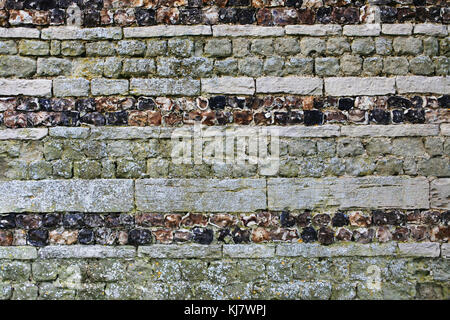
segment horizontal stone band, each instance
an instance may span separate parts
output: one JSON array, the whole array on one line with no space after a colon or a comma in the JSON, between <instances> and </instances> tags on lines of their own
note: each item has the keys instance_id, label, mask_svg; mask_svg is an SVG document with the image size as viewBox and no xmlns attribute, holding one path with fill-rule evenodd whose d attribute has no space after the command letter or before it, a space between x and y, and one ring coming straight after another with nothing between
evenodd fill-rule
<instances>
[{"instance_id":1,"label":"horizontal stone band","mask_svg":"<svg viewBox=\"0 0 450 320\"><path fill-rule=\"evenodd\" d=\"M0 190L4 195L0 200L0 213L19 212L56 212L69 211L92 212L128 212L134 208L134 198L138 211L166 212L252 212L261 209L277 210L292 209L312 209L327 206L345 209L352 208L367 208L371 209L384 208L413 209L430 208L430 197L432 208L449 208L448 195L450 179L439 179L432 181L430 190L430 182L425 178L389 177L374 177L369 176L358 178L278 178L258 179L137 179L133 188L133 180L82 180L0 181Z\"/></svg>"},{"instance_id":2,"label":"horizontal stone band","mask_svg":"<svg viewBox=\"0 0 450 320\"><path fill-rule=\"evenodd\" d=\"M203 259L238 258L255 258L294 257L314 258L323 257L365 257L388 256L419 257L438 257L442 254L448 256L449 244L429 243L393 243L384 244L337 244L325 247L315 244L281 244L273 246L264 246L256 244L236 245L213 245L209 246L193 245L160 245L140 246L136 252L135 248L126 246L120 247L88 246L48 246L39 250L31 247L0 247L0 259L31 260L39 258L44 259L53 259L57 258L70 259L93 258L97 259L106 258L131 258L136 256L163 259L181 259L198 258Z\"/></svg>"},{"instance_id":3,"label":"horizontal stone band","mask_svg":"<svg viewBox=\"0 0 450 320\"><path fill-rule=\"evenodd\" d=\"M321 95L325 93L332 96L354 96L365 95L372 96L399 93L425 93L448 94L450 87L450 78L444 77L399 76L394 78L378 77L361 78L357 77L338 77L326 78L300 77L263 77L254 79L246 77L241 78L235 77L215 78L196 80L185 78L176 79L158 78L122 80L100 79L89 80L80 78L74 79L59 78L52 80L38 80L0 79L0 96L16 96L20 95L35 96L51 96L53 86L53 97L85 97L91 94L99 96L106 95L138 95L157 96L161 95L176 96L193 96L204 93L240 94L253 95L255 89L257 93L280 93L306 95ZM325 92L322 91L324 81ZM256 81L256 87L254 90L254 81Z\"/></svg>"}]
</instances>

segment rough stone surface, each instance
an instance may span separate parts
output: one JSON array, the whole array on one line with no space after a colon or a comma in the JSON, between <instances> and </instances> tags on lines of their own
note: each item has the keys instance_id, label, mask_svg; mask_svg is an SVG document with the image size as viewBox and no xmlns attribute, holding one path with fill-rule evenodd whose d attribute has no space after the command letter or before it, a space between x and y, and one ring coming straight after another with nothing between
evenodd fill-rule
<instances>
[{"instance_id":1,"label":"rough stone surface","mask_svg":"<svg viewBox=\"0 0 450 320\"><path fill-rule=\"evenodd\" d=\"M286 208L295 209L313 209L325 205L341 208L405 208L429 208L428 193L429 188L427 179L421 178L379 177L369 177L367 178L346 178L336 179L332 178L314 179L286 179L280 178L268 180L268 208L274 210L282 210Z\"/></svg>"},{"instance_id":2,"label":"rough stone surface","mask_svg":"<svg viewBox=\"0 0 450 320\"><path fill-rule=\"evenodd\" d=\"M206 93L221 94L243 94L250 95L254 94L255 90L255 84L253 78L244 77L240 78L230 77L220 77L222 78L202 79L201 84L202 92Z\"/></svg>"},{"instance_id":3,"label":"rough stone surface","mask_svg":"<svg viewBox=\"0 0 450 320\"><path fill-rule=\"evenodd\" d=\"M363 78L351 77L341 78L334 77L330 78L325 78L325 92L330 95L335 96L347 96L370 95L382 95L395 93L395 79L391 78L376 77L368 78Z\"/></svg>"},{"instance_id":4,"label":"rough stone surface","mask_svg":"<svg viewBox=\"0 0 450 320\"><path fill-rule=\"evenodd\" d=\"M125 212L133 209L133 182L130 180L62 180L44 180L40 181L4 181L0 182L0 189L6 196L2 197L0 201L0 213L17 212L50 212L69 211L92 212Z\"/></svg>"},{"instance_id":5,"label":"rough stone surface","mask_svg":"<svg viewBox=\"0 0 450 320\"><path fill-rule=\"evenodd\" d=\"M278 77L266 77L262 78L256 78L256 93L287 93L292 94L315 95L320 95L322 92L323 81L318 78L288 77L280 78Z\"/></svg>"},{"instance_id":6,"label":"rough stone surface","mask_svg":"<svg viewBox=\"0 0 450 320\"><path fill-rule=\"evenodd\" d=\"M167 212L179 211L184 212L194 211L195 212L251 212L260 209L266 209L265 179L231 179L227 180L203 179L146 179L136 181L136 204L138 210L146 211ZM176 201L170 201L170 199L176 199Z\"/></svg>"},{"instance_id":7,"label":"rough stone surface","mask_svg":"<svg viewBox=\"0 0 450 320\"><path fill-rule=\"evenodd\" d=\"M16 79L12 80L6 79L0 79L0 96L14 96L18 95L37 96L50 96L52 89L52 80L20 80Z\"/></svg>"}]
</instances>

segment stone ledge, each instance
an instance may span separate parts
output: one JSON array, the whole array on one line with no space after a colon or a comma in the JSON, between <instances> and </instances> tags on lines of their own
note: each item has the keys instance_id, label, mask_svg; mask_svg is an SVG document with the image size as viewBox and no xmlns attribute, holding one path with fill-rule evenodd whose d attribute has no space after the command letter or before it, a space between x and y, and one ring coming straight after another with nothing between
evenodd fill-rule
<instances>
[{"instance_id":1,"label":"stone ledge","mask_svg":"<svg viewBox=\"0 0 450 320\"><path fill-rule=\"evenodd\" d=\"M23 181L19 180L5 181L0 181L0 213L39 212L99 212L130 212L134 207L134 198L133 181L124 179L116 180L108 179L86 180L41 180L37 181L33 180Z\"/></svg>"},{"instance_id":2,"label":"stone ledge","mask_svg":"<svg viewBox=\"0 0 450 320\"><path fill-rule=\"evenodd\" d=\"M44 259L59 259L82 258L132 258L136 256L136 251L135 247L129 246L122 246L112 247L97 245L72 245L68 246L49 246L39 249L38 254L39 258Z\"/></svg>"},{"instance_id":3,"label":"stone ledge","mask_svg":"<svg viewBox=\"0 0 450 320\"><path fill-rule=\"evenodd\" d=\"M271 258L275 256L275 249L276 249L275 245L265 244L235 244L231 245L223 245L223 254L224 258Z\"/></svg>"},{"instance_id":4,"label":"stone ledge","mask_svg":"<svg viewBox=\"0 0 450 320\"><path fill-rule=\"evenodd\" d=\"M0 259L19 260L27 260L36 259L37 257L37 249L33 247L25 246L0 246Z\"/></svg>"},{"instance_id":5,"label":"stone ledge","mask_svg":"<svg viewBox=\"0 0 450 320\"><path fill-rule=\"evenodd\" d=\"M322 125L320 126L311 127L309 126L288 126L284 127L282 126L273 126L265 127L271 132L277 132L279 137L295 138L312 137L337 137L341 135L341 127L338 125Z\"/></svg>"},{"instance_id":6,"label":"stone ledge","mask_svg":"<svg viewBox=\"0 0 450 320\"><path fill-rule=\"evenodd\" d=\"M222 245L201 245L197 244L183 245L172 245L154 244L156 245L142 246L138 247L138 257L162 258L179 259L202 258L222 258Z\"/></svg>"},{"instance_id":7,"label":"stone ledge","mask_svg":"<svg viewBox=\"0 0 450 320\"><path fill-rule=\"evenodd\" d=\"M323 81L321 78L288 76L286 77L261 77L256 79L256 93L286 93L291 94L314 95L322 95Z\"/></svg>"},{"instance_id":8,"label":"stone ledge","mask_svg":"<svg viewBox=\"0 0 450 320\"><path fill-rule=\"evenodd\" d=\"M218 37L222 37L229 36L233 37L252 36L258 37L279 36L284 36L284 27L267 27L263 26L243 25L213 25L212 28L213 36Z\"/></svg>"},{"instance_id":9,"label":"stone ledge","mask_svg":"<svg viewBox=\"0 0 450 320\"><path fill-rule=\"evenodd\" d=\"M448 35L448 31L446 26L444 25L432 24L426 23L428 24L416 24L414 27L414 34L420 34L434 36L439 36L443 37Z\"/></svg>"},{"instance_id":10,"label":"stone ledge","mask_svg":"<svg viewBox=\"0 0 450 320\"><path fill-rule=\"evenodd\" d=\"M201 89L202 93L219 94L234 94L253 95L255 92L255 79L248 77L237 77L225 76L227 77L213 78L201 78Z\"/></svg>"},{"instance_id":11,"label":"stone ledge","mask_svg":"<svg viewBox=\"0 0 450 320\"><path fill-rule=\"evenodd\" d=\"M429 209L429 181L425 178L410 178L398 176L366 176L368 177L314 178L269 178L267 187L268 205L268 210L303 209L313 209L324 206L324 204L342 209L360 208L375 209L391 208L406 209Z\"/></svg>"},{"instance_id":12,"label":"stone ledge","mask_svg":"<svg viewBox=\"0 0 450 320\"><path fill-rule=\"evenodd\" d=\"M413 24L409 24L405 23L407 24L383 24L382 27L382 34L391 35L411 35L413 30Z\"/></svg>"},{"instance_id":13,"label":"stone ledge","mask_svg":"<svg viewBox=\"0 0 450 320\"><path fill-rule=\"evenodd\" d=\"M428 242L430 243L398 243L399 252L400 256L411 257L440 257L440 243L434 243Z\"/></svg>"},{"instance_id":14,"label":"stone ledge","mask_svg":"<svg viewBox=\"0 0 450 320\"><path fill-rule=\"evenodd\" d=\"M134 27L124 28L124 38L141 38L164 37L187 36L203 36L212 35L212 31L210 26L199 25L195 26L179 26L159 25L161 26L138 27Z\"/></svg>"},{"instance_id":15,"label":"stone ledge","mask_svg":"<svg viewBox=\"0 0 450 320\"><path fill-rule=\"evenodd\" d=\"M118 40L122 39L122 28L118 27L112 27L104 28L100 27L92 28L82 28L66 26L62 26L58 27L51 27L42 29L41 34L41 38L45 40Z\"/></svg>"},{"instance_id":16,"label":"stone ledge","mask_svg":"<svg viewBox=\"0 0 450 320\"><path fill-rule=\"evenodd\" d=\"M27 28L21 27L18 27L14 28L0 28L0 38L32 38L36 39L40 37L40 31L37 29Z\"/></svg>"},{"instance_id":17,"label":"stone ledge","mask_svg":"<svg viewBox=\"0 0 450 320\"><path fill-rule=\"evenodd\" d=\"M82 78L57 78L53 80L53 92L54 96L59 97L80 97L89 95L90 84L89 80Z\"/></svg>"},{"instance_id":18,"label":"stone ledge","mask_svg":"<svg viewBox=\"0 0 450 320\"><path fill-rule=\"evenodd\" d=\"M1 129L0 132L0 140L39 140L43 138L48 135L48 131L49 132L47 128L24 128L20 129Z\"/></svg>"},{"instance_id":19,"label":"stone ledge","mask_svg":"<svg viewBox=\"0 0 450 320\"><path fill-rule=\"evenodd\" d=\"M309 244L305 243L297 244L278 244L276 250L276 255L284 257L298 257L298 256L307 258L328 257L362 256L395 256L397 251L397 243L393 242L392 243L376 244L360 244L356 243L336 244L325 246L318 244Z\"/></svg>"},{"instance_id":20,"label":"stone ledge","mask_svg":"<svg viewBox=\"0 0 450 320\"><path fill-rule=\"evenodd\" d=\"M450 77L436 77L414 76L397 76L396 81L397 89L398 93L425 93L444 94L448 94L450 91Z\"/></svg>"},{"instance_id":21,"label":"stone ledge","mask_svg":"<svg viewBox=\"0 0 450 320\"><path fill-rule=\"evenodd\" d=\"M33 80L17 79L0 79L0 96L15 96L19 95L32 96L51 96L52 92L52 80L40 79Z\"/></svg>"},{"instance_id":22,"label":"stone ledge","mask_svg":"<svg viewBox=\"0 0 450 320\"><path fill-rule=\"evenodd\" d=\"M115 140L146 139L155 138L159 138L161 127L92 127L90 130L90 138L94 140L108 140L106 139Z\"/></svg>"},{"instance_id":23,"label":"stone ledge","mask_svg":"<svg viewBox=\"0 0 450 320\"><path fill-rule=\"evenodd\" d=\"M343 28L343 34L347 36L379 36L381 31L381 27L380 24L363 24L361 25L345 25Z\"/></svg>"},{"instance_id":24,"label":"stone ledge","mask_svg":"<svg viewBox=\"0 0 450 320\"><path fill-rule=\"evenodd\" d=\"M396 137L423 136L434 136L439 135L439 125L427 124L416 124L410 125L406 124L406 125L358 125L341 126L341 136L360 137L366 136L377 137Z\"/></svg>"},{"instance_id":25,"label":"stone ledge","mask_svg":"<svg viewBox=\"0 0 450 320\"><path fill-rule=\"evenodd\" d=\"M91 91L92 95L97 96L123 95L127 95L129 88L129 84L128 80L122 79L111 79L97 78L91 80Z\"/></svg>"},{"instance_id":26,"label":"stone ledge","mask_svg":"<svg viewBox=\"0 0 450 320\"><path fill-rule=\"evenodd\" d=\"M62 138L73 139L85 139L89 137L90 133L90 128L78 127L54 127L49 129L49 135L52 137Z\"/></svg>"},{"instance_id":27,"label":"stone ledge","mask_svg":"<svg viewBox=\"0 0 450 320\"><path fill-rule=\"evenodd\" d=\"M285 33L288 35L301 35L320 36L337 35L341 34L342 30L342 25L286 25L285 28Z\"/></svg>"}]
</instances>

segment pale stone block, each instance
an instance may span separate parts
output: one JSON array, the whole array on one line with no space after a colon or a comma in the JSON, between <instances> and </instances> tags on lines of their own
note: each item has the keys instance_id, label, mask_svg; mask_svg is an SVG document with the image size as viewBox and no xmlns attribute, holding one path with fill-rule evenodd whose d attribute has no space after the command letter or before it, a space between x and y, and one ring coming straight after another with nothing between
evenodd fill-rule
<instances>
[{"instance_id":1,"label":"pale stone block","mask_svg":"<svg viewBox=\"0 0 450 320\"><path fill-rule=\"evenodd\" d=\"M343 29L343 34L347 36L376 36L380 35L381 29L381 28L380 24L363 24L359 25L345 25Z\"/></svg>"},{"instance_id":2,"label":"pale stone block","mask_svg":"<svg viewBox=\"0 0 450 320\"><path fill-rule=\"evenodd\" d=\"M156 245L142 246L138 247L138 257L148 257L158 259L164 258L175 259L207 258L222 258L222 245L202 245L198 244L180 245L174 245L154 244Z\"/></svg>"},{"instance_id":3,"label":"pale stone block","mask_svg":"<svg viewBox=\"0 0 450 320\"><path fill-rule=\"evenodd\" d=\"M50 80L38 79L40 80L4 79L0 79L0 96L14 96L18 95L33 96L50 96L52 91L52 81Z\"/></svg>"},{"instance_id":4,"label":"pale stone block","mask_svg":"<svg viewBox=\"0 0 450 320\"><path fill-rule=\"evenodd\" d=\"M382 33L388 35L411 35L413 30L413 25L411 24L383 24L382 27Z\"/></svg>"},{"instance_id":5,"label":"pale stone block","mask_svg":"<svg viewBox=\"0 0 450 320\"><path fill-rule=\"evenodd\" d=\"M422 34L432 36L446 36L448 35L448 31L445 25L437 24L416 24L414 27L414 34Z\"/></svg>"},{"instance_id":6,"label":"pale stone block","mask_svg":"<svg viewBox=\"0 0 450 320\"><path fill-rule=\"evenodd\" d=\"M40 249L38 253L40 259L68 259L72 258L77 259L87 259L91 258L95 259L108 258L131 258L135 257L136 253L136 249L131 246L119 246L115 247L113 246L91 245L72 245L68 246L47 246Z\"/></svg>"},{"instance_id":7,"label":"pale stone block","mask_svg":"<svg viewBox=\"0 0 450 320\"><path fill-rule=\"evenodd\" d=\"M303 35L318 36L337 35L341 34L342 30L342 26L338 25L331 25L317 24L315 25L289 25L285 26L285 33L288 35Z\"/></svg>"},{"instance_id":8,"label":"pale stone block","mask_svg":"<svg viewBox=\"0 0 450 320\"><path fill-rule=\"evenodd\" d=\"M124 28L124 38L140 38L163 37L190 36L207 36L213 34L210 26L203 25L191 26L181 26L157 25L159 26L139 27L134 27Z\"/></svg>"},{"instance_id":9,"label":"pale stone block","mask_svg":"<svg viewBox=\"0 0 450 320\"><path fill-rule=\"evenodd\" d=\"M14 28L0 28L0 38L34 38L36 39L40 37L40 31L37 29L27 28L21 27L18 27Z\"/></svg>"},{"instance_id":10,"label":"pale stone block","mask_svg":"<svg viewBox=\"0 0 450 320\"><path fill-rule=\"evenodd\" d=\"M450 77L436 77L414 76L397 76L396 79L397 88L399 93L423 93L446 94L450 94Z\"/></svg>"},{"instance_id":11,"label":"pale stone block","mask_svg":"<svg viewBox=\"0 0 450 320\"><path fill-rule=\"evenodd\" d=\"M450 136L450 124L448 123L443 123L442 125L441 123L440 131L441 129L441 134L445 136Z\"/></svg>"},{"instance_id":12,"label":"pale stone block","mask_svg":"<svg viewBox=\"0 0 450 320\"><path fill-rule=\"evenodd\" d=\"M271 132L276 132L279 137L299 138L308 137L335 137L340 136L340 125L333 125L311 126L298 126L272 126L266 128Z\"/></svg>"},{"instance_id":13,"label":"pale stone block","mask_svg":"<svg viewBox=\"0 0 450 320\"><path fill-rule=\"evenodd\" d=\"M440 257L440 247L439 243L427 242L423 242L421 243L398 243L399 252L401 256L416 257Z\"/></svg>"},{"instance_id":14,"label":"pale stone block","mask_svg":"<svg viewBox=\"0 0 450 320\"><path fill-rule=\"evenodd\" d=\"M380 209L387 208L412 209L429 208L429 184L427 178L412 178L388 176L383 177L371 176L370 177L352 178L345 177L339 178L326 177L321 179L309 178L268 178L268 206L270 210L301 209L309 209L329 207L336 207L341 209L360 208Z\"/></svg>"},{"instance_id":15,"label":"pale stone block","mask_svg":"<svg viewBox=\"0 0 450 320\"><path fill-rule=\"evenodd\" d=\"M224 258L270 258L274 257L275 253L275 246L266 244L234 244L230 245L223 245L223 254Z\"/></svg>"},{"instance_id":16,"label":"pale stone block","mask_svg":"<svg viewBox=\"0 0 450 320\"><path fill-rule=\"evenodd\" d=\"M414 136L432 136L439 135L439 125L427 124L406 124L404 125L382 125L384 126L376 125L356 125L342 126L341 131L341 136L360 137L368 136L373 137L391 137Z\"/></svg>"},{"instance_id":17,"label":"pale stone block","mask_svg":"<svg viewBox=\"0 0 450 320\"><path fill-rule=\"evenodd\" d=\"M430 182L430 196L431 208L442 209L450 209L450 178L443 178L439 179L436 179Z\"/></svg>"},{"instance_id":18,"label":"pale stone block","mask_svg":"<svg viewBox=\"0 0 450 320\"><path fill-rule=\"evenodd\" d=\"M94 140L106 140L104 139L113 140L139 139L144 139L159 138L160 131L160 127L97 127L92 127L91 130L90 138Z\"/></svg>"},{"instance_id":19,"label":"pale stone block","mask_svg":"<svg viewBox=\"0 0 450 320\"><path fill-rule=\"evenodd\" d=\"M391 256L395 256L397 251L397 244L393 242L391 243L379 243L363 244L359 243L337 244L326 246L319 244L300 243L290 244L281 244L277 245L276 254L277 256L288 257L303 257L307 258L328 257L356 257Z\"/></svg>"},{"instance_id":20,"label":"pale stone block","mask_svg":"<svg viewBox=\"0 0 450 320\"><path fill-rule=\"evenodd\" d=\"M303 77L298 77L291 76L287 77L264 77L256 79L256 93L287 93L291 94L314 95L322 95L323 80L319 78Z\"/></svg>"},{"instance_id":21,"label":"pale stone block","mask_svg":"<svg viewBox=\"0 0 450 320\"><path fill-rule=\"evenodd\" d=\"M49 129L49 135L53 137L63 138L70 139L84 139L88 138L90 132L90 128L78 127L54 127Z\"/></svg>"},{"instance_id":22,"label":"pale stone block","mask_svg":"<svg viewBox=\"0 0 450 320\"><path fill-rule=\"evenodd\" d=\"M41 38L48 40L48 39L55 40L117 40L122 39L122 29L118 27L100 28L102 27L94 28L82 28L67 26L61 26L57 27L50 27L42 30Z\"/></svg>"},{"instance_id":23,"label":"pale stone block","mask_svg":"<svg viewBox=\"0 0 450 320\"><path fill-rule=\"evenodd\" d=\"M160 78L154 78L150 79L131 79L130 84L130 93L136 95L150 95L154 96L163 95L175 95L192 96L200 94L200 81L198 80L183 78L176 79Z\"/></svg>"},{"instance_id":24,"label":"pale stone block","mask_svg":"<svg viewBox=\"0 0 450 320\"><path fill-rule=\"evenodd\" d=\"M129 88L128 80L105 79L99 78L91 80L91 93L98 96L103 95L107 96L110 95L128 95L128 86Z\"/></svg>"},{"instance_id":25,"label":"pale stone block","mask_svg":"<svg viewBox=\"0 0 450 320\"><path fill-rule=\"evenodd\" d=\"M48 129L46 128L21 128L19 129L6 129L0 130L0 140L39 140L43 138L48 135Z\"/></svg>"},{"instance_id":26,"label":"pale stone block","mask_svg":"<svg viewBox=\"0 0 450 320\"><path fill-rule=\"evenodd\" d=\"M233 37L252 36L259 37L280 36L284 35L284 27L271 27L248 25L212 25L213 37L224 37L229 36Z\"/></svg>"},{"instance_id":27,"label":"pale stone block","mask_svg":"<svg viewBox=\"0 0 450 320\"><path fill-rule=\"evenodd\" d=\"M325 78L325 90L326 94L334 96L344 96L373 95L383 95L395 93L395 78L377 77L370 77L366 78L354 77L332 77L330 78Z\"/></svg>"},{"instance_id":28,"label":"pale stone block","mask_svg":"<svg viewBox=\"0 0 450 320\"><path fill-rule=\"evenodd\" d=\"M53 92L54 96L59 97L72 97L89 96L89 87L90 85L88 80L81 78L70 79L68 78L58 78L53 80Z\"/></svg>"},{"instance_id":29,"label":"pale stone block","mask_svg":"<svg viewBox=\"0 0 450 320\"><path fill-rule=\"evenodd\" d=\"M27 246L0 246L0 259L17 260L27 260L36 259L37 257L37 249L33 247Z\"/></svg>"},{"instance_id":30,"label":"pale stone block","mask_svg":"<svg viewBox=\"0 0 450 320\"><path fill-rule=\"evenodd\" d=\"M56 180L22 181L15 180L9 181L0 181L0 209L0 213L23 212L65 212L69 211L88 212L128 212L134 208L133 181L124 179L116 180L98 179L100 180Z\"/></svg>"},{"instance_id":31,"label":"pale stone block","mask_svg":"<svg viewBox=\"0 0 450 320\"><path fill-rule=\"evenodd\" d=\"M260 209L266 209L266 181L263 179L225 179L221 180L215 179L146 179L136 180L136 203L137 209L141 211L160 212L253 212Z\"/></svg>"},{"instance_id":32,"label":"pale stone block","mask_svg":"<svg viewBox=\"0 0 450 320\"><path fill-rule=\"evenodd\" d=\"M222 77L218 78L207 78L201 79L201 87L203 93L222 94L238 94L253 95L255 91L255 82L253 78L247 77Z\"/></svg>"},{"instance_id":33,"label":"pale stone block","mask_svg":"<svg viewBox=\"0 0 450 320\"><path fill-rule=\"evenodd\" d=\"M450 258L450 243L443 243L441 246L441 256L444 258Z\"/></svg>"}]
</instances>

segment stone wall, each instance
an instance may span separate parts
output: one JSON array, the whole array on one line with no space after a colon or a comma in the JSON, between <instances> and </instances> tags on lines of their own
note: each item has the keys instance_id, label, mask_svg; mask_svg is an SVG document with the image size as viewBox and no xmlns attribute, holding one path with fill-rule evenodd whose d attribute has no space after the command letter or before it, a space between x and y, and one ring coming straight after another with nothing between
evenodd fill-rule
<instances>
[{"instance_id":1,"label":"stone wall","mask_svg":"<svg viewBox=\"0 0 450 320\"><path fill-rule=\"evenodd\" d=\"M450 4L444 0L147 0L0 0L0 299L450 299L450 77Z\"/></svg>"}]
</instances>

